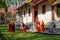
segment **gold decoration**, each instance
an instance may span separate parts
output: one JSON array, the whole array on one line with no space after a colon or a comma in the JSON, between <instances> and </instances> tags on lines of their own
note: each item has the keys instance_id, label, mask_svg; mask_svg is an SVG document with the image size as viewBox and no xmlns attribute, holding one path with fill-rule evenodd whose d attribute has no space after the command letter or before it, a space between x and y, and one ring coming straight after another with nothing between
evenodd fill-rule
<instances>
[{"instance_id":1,"label":"gold decoration","mask_svg":"<svg viewBox=\"0 0 60 40\"><path fill-rule=\"evenodd\" d=\"M33 0L25 0L27 4L28 3L32 1Z\"/></svg>"},{"instance_id":2,"label":"gold decoration","mask_svg":"<svg viewBox=\"0 0 60 40\"><path fill-rule=\"evenodd\" d=\"M48 0L48 1L51 5L54 1L55 0Z\"/></svg>"},{"instance_id":3,"label":"gold decoration","mask_svg":"<svg viewBox=\"0 0 60 40\"><path fill-rule=\"evenodd\" d=\"M32 6L33 4L33 2L28 3Z\"/></svg>"}]
</instances>

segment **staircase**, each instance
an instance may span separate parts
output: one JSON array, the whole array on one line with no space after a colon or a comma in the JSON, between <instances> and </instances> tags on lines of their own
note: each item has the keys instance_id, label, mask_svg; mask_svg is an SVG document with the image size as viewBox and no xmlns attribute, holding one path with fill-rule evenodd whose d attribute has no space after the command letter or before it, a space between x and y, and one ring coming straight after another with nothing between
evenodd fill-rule
<instances>
[{"instance_id":1,"label":"staircase","mask_svg":"<svg viewBox=\"0 0 60 40\"><path fill-rule=\"evenodd\" d=\"M44 25L48 27L45 27L45 28L44 32L41 33L53 34L60 34L60 20L58 21L55 20L55 21L48 22L47 25Z\"/></svg>"},{"instance_id":2,"label":"staircase","mask_svg":"<svg viewBox=\"0 0 60 40\"><path fill-rule=\"evenodd\" d=\"M40 32L42 33L51 34L60 34L60 20L58 21L52 21L48 22L45 26L45 28L44 32ZM29 32L37 32L35 28L35 22L30 22L32 23L27 23L26 28L28 33Z\"/></svg>"},{"instance_id":3,"label":"staircase","mask_svg":"<svg viewBox=\"0 0 60 40\"><path fill-rule=\"evenodd\" d=\"M28 33L29 32L36 32L35 26L35 22L30 22L32 23L27 23L26 28Z\"/></svg>"},{"instance_id":4,"label":"staircase","mask_svg":"<svg viewBox=\"0 0 60 40\"><path fill-rule=\"evenodd\" d=\"M52 34L60 34L60 29L49 28L45 28L44 32L41 33Z\"/></svg>"}]
</instances>

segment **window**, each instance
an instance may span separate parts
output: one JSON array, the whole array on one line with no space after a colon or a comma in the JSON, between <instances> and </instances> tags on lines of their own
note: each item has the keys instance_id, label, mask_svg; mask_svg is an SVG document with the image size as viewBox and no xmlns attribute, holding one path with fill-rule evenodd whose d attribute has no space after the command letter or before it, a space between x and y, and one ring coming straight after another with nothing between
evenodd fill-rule
<instances>
[{"instance_id":1,"label":"window","mask_svg":"<svg viewBox=\"0 0 60 40\"><path fill-rule=\"evenodd\" d=\"M29 16L30 16L31 11L30 7L28 10Z\"/></svg>"},{"instance_id":2,"label":"window","mask_svg":"<svg viewBox=\"0 0 60 40\"><path fill-rule=\"evenodd\" d=\"M43 5L42 8L42 14L45 14L46 12L46 5Z\"/></svg>"},{"instance_id":3,"label":"window","mask_svg":"<svg viewBox=\"0 0 60 40\"><path fill-rule=\"evenodd\" d=\"M25 13L26 13L24 9L24 16L25 18Z\"/></svg>"},{"instance_id":4,"label":"window","mask_svg":"<svg viewBox=\"0 0 60 40\"><path fill-rule=\"evenodd\" d=\"M57 17L60 17L60 5L57 5Z\"/></svg>"}]
</instances>

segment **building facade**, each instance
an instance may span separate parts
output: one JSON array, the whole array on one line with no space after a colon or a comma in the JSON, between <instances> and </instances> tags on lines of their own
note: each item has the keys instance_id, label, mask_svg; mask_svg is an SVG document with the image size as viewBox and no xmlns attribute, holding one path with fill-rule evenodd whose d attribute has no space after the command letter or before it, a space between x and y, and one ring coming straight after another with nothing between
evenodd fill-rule
<instances>
[{"instance_id":1,"label":"building facade","mask_svg":"<svg viewBox=\"0 0 60 40\"><path fill-rule=\"evenodd\" d=\"M30 4L26 3L26 0L24 0L24 1L20 3L20 7L18 8L20 16L22 16L23 20L23 21L25 24L28 23L32 22L32 6Z\"/></svg>"},{"instance_id":2,"label":"building facade","mask_svg":"<svg viewBox=\"0 0 60 40\"><path fill-rule=\"evenodd\" d=\"M53 10L52 10L54 18L56 21L56 25L57 27L55 28L60 28L59 24L60 26L60 0L56 0L52 5L53 6Z\"/></svg>"},{"instance_id":3,"label":"building facade","mask_svg":"<svg viewBox=\"0 0 60 40\"><path fill-rule=\"evenodd\" d=\"M27 23L35 22L36 16L38 16L39 20L42 23L43 20L45 25L47 25L49 22L52 22L53 20L58 23L55 23L56 24L56 28L60 28L59 26L57 26L59 23L57 21L60 20L59 15L60 12L59 11L60 10L60 6L59 6L60 4L59 3L58 4L55 4L55 3L57 0L33 0L29 2L26 2L26 0L24 0L21 4L20 7L17 8L17 10L19 10L20 13L18 13L22 15L23 18L23 21L25 25ZM49 26L45 26L45 27L49 27ZM50 26L51 26L51 25Z\"/></svg>"}]
</instances>

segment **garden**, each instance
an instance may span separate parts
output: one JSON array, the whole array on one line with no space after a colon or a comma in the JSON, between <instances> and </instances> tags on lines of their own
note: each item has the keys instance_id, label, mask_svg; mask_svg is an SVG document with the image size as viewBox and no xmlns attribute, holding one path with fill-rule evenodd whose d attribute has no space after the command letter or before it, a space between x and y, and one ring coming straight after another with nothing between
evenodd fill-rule
<instances>
[{"instance_id":1,"label":"garden","mask_svg":"<svg viewBox=\"0 0 60 40\"><path fill-rule=\"evenodd\" d=\"M29 32L23 33L20 29L16 29L15 32L9 32L8 29L8 25L4 24L5 25L0 25L0 38L3 40L60 40L60 36L58 35L52 35L39 33L35 33Z\"/></svg>"}]
</instances>

